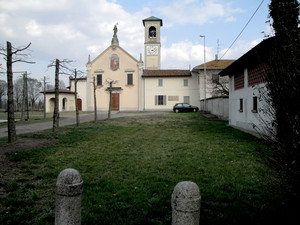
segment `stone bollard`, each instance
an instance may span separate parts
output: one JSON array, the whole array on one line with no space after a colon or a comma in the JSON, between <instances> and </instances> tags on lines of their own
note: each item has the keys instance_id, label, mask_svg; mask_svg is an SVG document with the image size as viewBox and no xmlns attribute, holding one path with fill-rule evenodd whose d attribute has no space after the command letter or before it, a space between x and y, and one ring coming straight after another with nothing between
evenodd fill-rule
<instances>
[{"instance_id":1,"label":"stone bollard","mask_svg":"<svg viewBox=\"0 0 300 225\"><path fill-rule=\"evenodd\" d=\"M83 186L83 182L80 174L77 170L69 168L69 169L62 170L58 176L56 186L55 212L55 225L81 225L81 195Z\"/></svg>"},{"instance_id":2,"label":"stone bollard","mask_svg":"<svg viewBox=\"0 0 300 225\"><path fill-rule=\"evenodd\" d=\"M200 221L200 199L201 199L199 187L194 183L189 181L185 181L177 184L174 189L172 195L171 201L172 209L172 225L199 225Z\"/></svg>"}]
</instances>

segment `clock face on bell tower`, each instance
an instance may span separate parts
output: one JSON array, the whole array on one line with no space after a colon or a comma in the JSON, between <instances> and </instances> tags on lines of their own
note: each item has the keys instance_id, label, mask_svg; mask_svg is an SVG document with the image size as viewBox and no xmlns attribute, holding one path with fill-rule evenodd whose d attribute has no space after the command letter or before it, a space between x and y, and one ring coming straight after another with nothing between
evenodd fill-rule
<instances>
[{"instance_id":1,"label":"clock face on bell tower","mask_svg":"<svg viewBox=\"0 0 300 225\"><path fill-rule=\"evenodd\" d=\"M143 20L143 24L145 28L145 40L144 44L145 58L145 69L160 69L160 60L161 56L160 51L161 47L160 38L160 28L162 25L162 20L156 17L152 16L148 18Z\"/></svg>"},{"instance_id":2,"label":"clock face on bell tower","mask_svg":"<svg viewBox=\"0 0 300 225\"><path fill-rule=\"evenodd\" d=\"M156 45L149 45L146 47L147 55L158 55L158 46Z\"/></svg>"}]
</instances>

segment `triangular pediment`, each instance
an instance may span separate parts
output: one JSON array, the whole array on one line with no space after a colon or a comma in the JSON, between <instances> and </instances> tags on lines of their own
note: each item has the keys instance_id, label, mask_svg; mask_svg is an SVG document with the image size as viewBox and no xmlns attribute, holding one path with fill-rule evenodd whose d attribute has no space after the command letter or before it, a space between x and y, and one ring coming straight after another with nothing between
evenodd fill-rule
<instances>
[{"instance_id":1,"label":"triangular pediment","mask_svg":"<svg viewBox=\"0 0 300 225\"><path fill-rule=\"evenodd\" d=\"M139 61L135 58L125 50L122 47L118 46L111 46L113 45L110 46L107 48L93 60L89 63L93 64L95 62L104 55L109 52L111 52L113 54L118 49L125 53L126 55L136 62L137 62Z\"/></svg>"}]
</instances>

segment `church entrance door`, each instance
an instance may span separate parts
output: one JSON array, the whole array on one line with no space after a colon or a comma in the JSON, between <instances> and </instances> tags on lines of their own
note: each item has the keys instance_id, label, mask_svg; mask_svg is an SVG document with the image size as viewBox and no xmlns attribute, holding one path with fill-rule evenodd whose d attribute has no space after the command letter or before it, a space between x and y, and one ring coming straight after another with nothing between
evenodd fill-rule
<instances>
[{"instance_id":1,"label":"church entrance door","mask_svg":"<svg viewBox=\"0 0 300 225\"><path fill-rule=\"evenodd\" d=\"M82 101L79 97L77 100L78 110L81 111L82 109Z\"/></svg>"},{"instance_id":2,"label":"church entrance door","mask_svg":"<svg viewBox=\"0 0 300 225\"><path fill-rule=\"evenodd\" d=\"M119 111L119 93L112 93L112 101L111 110L114 111Z\"/></svg>"}]
</instances>

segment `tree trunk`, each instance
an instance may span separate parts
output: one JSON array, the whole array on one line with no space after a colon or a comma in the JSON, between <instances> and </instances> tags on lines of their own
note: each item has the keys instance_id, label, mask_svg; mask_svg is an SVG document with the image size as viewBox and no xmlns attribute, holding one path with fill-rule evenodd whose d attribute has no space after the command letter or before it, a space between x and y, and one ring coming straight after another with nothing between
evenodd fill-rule
<instances>
[{"instance_id":1,"label":"tree trunk","mask_svg":"<svg viewBox=\"0 0 300 225\"><path fill-rule=\"evenodd\" d=\"M93 77L93 82L94 96L94 122L97 123L97 112L96 97L96 90L95 77Z\"/></svg>"},{"instance_id":2,"label":"tree trunk","mask_svg":"<svg viewBox=\"0 0 300 225\"><path fill-rule=\"evenodd\" d=\"M56 60L55 69L55 102L54 106L53 121L53 132L57 132L59 127L59 66L60 62L57 58Z\"/></svg>"},{"instance_id":3,"label":"tree trunk","mask_svg":"<svg viewBox=\"0 0 300 225\"><path fill-rule=\"evenodd\" d=\"M8 142L10 143L15 142L17 138L16 133L15 121L14 112L14 108L13 89L13 82L12 63L12 47L10 42L7 42L7 91L8 99L7 103L8 111Z\"/></svg>"},{"instance_id":4,"label":"tree trunk","mask_svg":"<svg viewBox=\"0 0 300 225\"><path fill-rule=\"evenodd\" d=\"M74 84L75 88L75 101L76 117L76 123L77 127L80 125L79 118L78 101L77 98L77 71L75 68L75 80Z\"/></svg>"},{"instance_id":5,"label":"tree trunk","mask_svg":"<svg viewBox=\"0 0 300 225\"><path fill-rule=\"evenodd\" d=\"M112 81L110 81L109 84L110 84L109 91L109 104L108 119L112 118L111 117L111 109L112 95Z\"/></svg>"}]
</instances>

